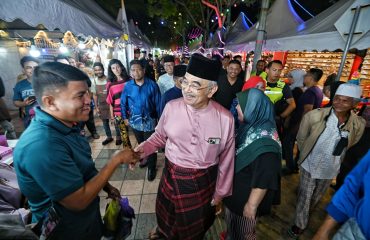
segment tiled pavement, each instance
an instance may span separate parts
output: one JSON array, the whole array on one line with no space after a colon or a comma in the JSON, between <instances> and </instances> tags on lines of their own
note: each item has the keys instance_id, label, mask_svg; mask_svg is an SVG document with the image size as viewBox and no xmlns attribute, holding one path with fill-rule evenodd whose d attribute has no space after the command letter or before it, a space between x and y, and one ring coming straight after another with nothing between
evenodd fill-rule
<instances>
[{"instance_id":1,"label":"tiled pavement","mask_svg":"<svg viewBox=\"0 0 370 240\"><path fill-rule=\"evenodd\" d=\"M110 180L111 184L121 191L122 196L127 196L131 206L135 209L136 217L131 236L127 239L136 240L147 239L148 233L156 224L155 209L155 203L157 190L164 163L164 153L158 153L158 165L157 163L158 173L156 179L152 182L148 182L146 178L146 169L141 169L137 167L132 171L123 165L116 170ZM290 239L285 235L286 229L292 224L295 208L296 194L299 177L296 175L287 176L282 178L282 183L281 204L273 208L271 216L263 217L259 219L257 231L258 238L263 240L268 239L281 240ZM103 147L101 143L105 138L101 120L96 119L96 125L101 138L96 140L89 138L92 151L92 156L95 162L97 169L101 169L109 159L113 152L121 147L113 142ZM331 188L312 214L308 228L300 239L305 240L311 239L313 235L324 219L325 215L324 208L333 193ZM217 220L205 239L210 240L214 240L219 239L217 235L224 223ZM105 191L98 194L101 198L100 208L103 216L107 201ZM135 147L136 141L130 130L130 140ZM21 129L19 120L15 119L14 123L17 129Z\"/></svg>"}]
</instances>

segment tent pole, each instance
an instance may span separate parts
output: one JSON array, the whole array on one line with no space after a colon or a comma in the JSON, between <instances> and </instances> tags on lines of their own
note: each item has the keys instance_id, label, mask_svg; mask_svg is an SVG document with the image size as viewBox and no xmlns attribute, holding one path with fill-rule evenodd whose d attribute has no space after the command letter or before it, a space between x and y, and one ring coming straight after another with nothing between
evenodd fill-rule
<instances>
[{"instance_id":1,"label":"tent pole","mask_svg":"<svg viewBox=\"0 0 370 240\"><path fill-rule=\"evenodd\" d=\"M129 32L128 25L127 17L124 2L124 0L121 0L122 24L123 32L130 38ZM126 63L126 69L128 73L129 71L129 62L130 62L129 58L129 54L130 48L128 46L128 41L126 41L125 53Z\"/></svg>"},{"instance_id":2,"label":"tent pole","mask_svg":"<svg viewBox=\"0 0 370 240\"><path fill-rule=\"evenodd\" d=\"M346 57L351 43L352 41L355 28L358 21L359 16L361 8L361 6L359 5L357 5L352 22L350 28L348 37L346 43L343 53L341 61L337 75L335 81L340 81L340 78L346 61Z\"/></svg>"},{"instance_id":3,"label":"tent pole","mask_svg":"<svg viewBox=\"0 0 370 240\"><path fill-rule=\"evenodd\" d=\"M253 66L252 71L255 71L256 69L257 61L261 58L263 40L265 39L266 27L266 22L269 5L269 0L262 0L261 13L259 21L259 24L257 33L257 37L255 47L253 62Z\"/></svg>"}]
</instances>

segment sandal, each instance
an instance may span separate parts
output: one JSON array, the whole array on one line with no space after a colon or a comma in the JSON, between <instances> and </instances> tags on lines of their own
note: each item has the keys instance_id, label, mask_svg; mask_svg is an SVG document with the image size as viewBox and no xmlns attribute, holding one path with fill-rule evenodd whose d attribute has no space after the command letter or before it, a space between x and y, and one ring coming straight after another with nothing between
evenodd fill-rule
<instances>
[{"instance_id":1,"label":"sandal","mask_svg":"<svg viewBox=\"0 0 370 240\"><path fill-rule=\"evenodd\" d=\"M166 239L165 237L160 231L157 225L156 227L155 227L150 231L149 236L149 240L157 240Z\"/></svg>"}]
</instances>

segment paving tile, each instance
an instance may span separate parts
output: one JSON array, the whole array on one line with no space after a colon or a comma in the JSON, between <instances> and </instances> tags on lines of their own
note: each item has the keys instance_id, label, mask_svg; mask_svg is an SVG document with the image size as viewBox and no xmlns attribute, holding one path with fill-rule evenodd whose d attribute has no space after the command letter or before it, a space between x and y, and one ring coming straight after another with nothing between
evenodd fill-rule
<instances>
[{"instance_id":1,"label":"paving tile","mask_svg":"<svg viewBox=\"0 0 370 240\"><path fill-rule=\"evenodd\" d=\"M116 150L114 149L102 149L98 156L98 158L111 158L111 157Z\"/></svg>"},{"instance_id":2,"label":"paving tile","mask_svg":"<svg viewBox=\"0 0 370 240\"><path fill-rule=\"evenodd\" d=\"M101 158L97 157L95 160L95 166L97 169L101 169L102 168L106 165L109 160L108 158Z\"/></svg>"},{"instance_id":3,"label":"paving tile","mask_svg":"<svg viewBox=\"0 0 370 240\"><path fill-rule=\"evenodd\" d=\"M155 209L157 194L146 194L142 195L141 203L140 208L140 214L145 213L155 213Z\"/></svg>"},{"instance_id":4,"label":"paving tile","mask_svg":"<svg viewBox=\"0 0 370 240\"><path fill-rule=\"evenodd\" d=\"M110 179L110 181L123 181L125 177L127 169L127 168L120 166L122 167L118 167L113 174Z\"/></svg>"},{"instance_id":5,"label":"paving tile","mask_svg":"<svg viewBox=\"0 0 370 240\"><path fill-rule=\"evenodd\" d=\"M95 160L101 151L101 149L94 150L92 147L92 158Z\"/></svg>"},{"instance_id":6,"label":"paving tile","mask_svg":"<svg viewBox=\"0 0 370 240\"><path fill-rule=\"evenodd\" d=\"M134 209L136 215L137 213L138 215L140 208L140 207L142 196L141 194L137 195L122 195L122 197L127 197L129 201L130 206Z\"/></svg>"},{"instance_id":7,"label":"paving tile","mask_svg":"<svg viewBox=\"0 0 370 240\"><path fill-rule=\"evenodd\" d=\"M151 230L157 225L156 219L156 215L153 213L149 214L139 214L138 216L137 223L137 227L135 235L135 239L140 240L144 239L148 239L148 235Z\"/></svg>"},{"instance_id":8,"label":"paving tile","mask_svg":"<svg viewBox=\"0 0 370 240\"><path fill-rule=\"evenodd\" d=\"M150 182L146 179L144 183L143 194L148 194L157 193L160 180L160 179L157 178L155 179L154 180Z\"/></svg>"},{"instance_id":9,"label":"paving tile","mask_svg":"<svg viewBox=\"0 0 370 240\"><path fill-rule=\"evenodd\" d=\"M163 173L163 167L157 167L157 170L156 179L160 179L162 177Z\"/></svg>"},{"instance_id":10,"label":"paving tile","mask_svg":"<svg viewBox=\"0 0 370 240\"><path fill-rule=\"evenodd\" d=\"M128 170L126 176L125 175L125 180L141 180L145 179L146 175L147 168L139 168L137 163L137 165L134 170Z\"/></svg>"},{"instance_id":11,"label":"paving tile","mask_svg":"<svg viewBox=\"0 0 370 240\"><path fill-rule=\"evenodd\" d=\"M125 180L122 185L121 192L121 194L125 196L129 195L133 195L142 194L143 187L144 181L145 180Z\"/></svg>"}]
</instances>

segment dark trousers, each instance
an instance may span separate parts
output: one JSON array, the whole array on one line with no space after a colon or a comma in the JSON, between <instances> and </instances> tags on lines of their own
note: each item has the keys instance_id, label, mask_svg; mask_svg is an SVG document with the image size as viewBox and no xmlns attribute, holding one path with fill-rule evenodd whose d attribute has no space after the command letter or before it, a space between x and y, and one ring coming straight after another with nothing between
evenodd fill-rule
<instances>
[{"instance_id":1,"label":"dark trousers","mask_svg":"<svg viewBox=\"0 0 370 240\"><path fill-rule=\"evenodd\" d=\"M103 124L103 127L108 138L112 138L112 133L110 127L110 120L108 119L104 119L102 120ZM115 124L114 124L116 132L116 135L117 139L120 139L121 135L120 136L120 131L117 125Z\"/></svg>"},{"instance_id":2,"label":"dark trousers","mask_svg":"<svg viewBox=\"0 0 370 240\"><path fill-rule=\"evenodd\" d=\"M155 131L146 132L140 131L133 129L132 129L134 133L136 139L138 143L139 144L143 142L149 138L154 132ZM154 153L148 156L148 168L150 169L154 169L156 168L157 158L157 153Z\"/></svg>"},{"instance_id":3,"label":"dark trousers","mask_svg":"<svg viewBox=\"0 0 370 240\"><path fill-rule=\"evenodd\" d=\"M86 125L88 129L91 134L97 133L97 132L94 120L94 112L92 108L89 113L89 119L85 122L81 122L80 124L80 128L83 129L85 125Z\"/></svg>"},{"instance_id":4,"label":"dark trousers","mask_svg":"<svg viewBox=\"0 0 370 240\"><path fill-rule=\"evenodd\" d=\"M284 141L282 141L283 148L284 154L284 158L286 162L286 166L290 171L298 170L297 162L297 158L294 158L294 153L293 155L295 143L297 132L293 130L286 130L284 136ZM297 152L297 156L299 155Z\"/></svg>"}]
</instances>

